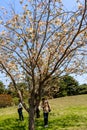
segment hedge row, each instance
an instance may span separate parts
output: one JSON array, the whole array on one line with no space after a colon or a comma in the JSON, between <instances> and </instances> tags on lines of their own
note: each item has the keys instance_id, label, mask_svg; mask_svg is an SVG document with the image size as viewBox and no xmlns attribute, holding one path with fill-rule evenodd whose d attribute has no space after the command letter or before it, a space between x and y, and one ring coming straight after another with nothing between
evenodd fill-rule
<instances>
[{"instance_id":1,"label":"hedge row","mask_svg":"<svg viewBox=\"0 0 87 130\"><path fill-rule=\"evenodd\" d=\"M6 94L0 94L0 107L5 107L13 105L12 104L12 97L10 95Z\"/></svg>"}]
</instances>

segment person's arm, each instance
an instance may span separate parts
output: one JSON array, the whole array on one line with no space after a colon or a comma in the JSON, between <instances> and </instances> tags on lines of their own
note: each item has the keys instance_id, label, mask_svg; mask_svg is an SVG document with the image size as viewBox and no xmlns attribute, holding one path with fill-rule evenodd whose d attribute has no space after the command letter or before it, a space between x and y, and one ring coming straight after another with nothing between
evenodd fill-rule
<instances>
[{"instance_id":1,"label":"person's arm","mask_svg":"<svg viewBox=\"0 0 87 130\"><path fill-rule=\"evenodd\" d=\"M51 110L51 108L48 102L49 113Z\"/></svg>"}]
</instances>

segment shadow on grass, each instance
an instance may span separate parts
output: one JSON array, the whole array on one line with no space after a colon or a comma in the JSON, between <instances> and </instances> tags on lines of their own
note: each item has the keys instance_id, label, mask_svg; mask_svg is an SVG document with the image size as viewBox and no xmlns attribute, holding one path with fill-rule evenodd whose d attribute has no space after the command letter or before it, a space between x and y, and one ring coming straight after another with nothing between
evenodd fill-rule
<instances>
[{"instance_id":1,"label":"shadow on grass","mask_svg":"<svg viewBox=\"0 0 87 130\"><path fill-rule=\"evenodd\" d=\"M87 123L86 122L87 118L85 118L85 117L74 114L70 114L72 115L68 115L61 117L59 117L55 119L56 118L52 119L49 119L49 124L47 128L45 129L48 130L69 130L71 128L74 130L75 126L76 127L79 129L82 125L87 127ZM44 127L42 122L44 121L38 120L36 122L36 126L37 126L36 130L44 130Z\"/></svg>"},{"instance_id":2,"label":"shadow on grass","mask_svg":"<svg viewBox=\"0 0 87 130\"><path fill-rule=\"evenodd\" d=\"M18 119L9 118L0 122L0 130L27 130L27 119L23 121L19 121Z\"/></svg>"},{"instance_id":3,"label":"shadow on grass","mask_svg":"<svg viewBox=\"0 0 87 130\"><path fill-rule=\"evenodd\" d=\"M74 129L72 130L76 130L73 128L77 127L78 127L78 130L79 130L79 129L82 125L87 126L86 120L87 122L87 117L79 115L74 114L72 113L73 114L62 116L60 116L56 118L54 116L50 118L49 119L49 124L47 128L44 128L43 122L43 118L36 119L35 124L36 127L35 130L45 130L43 129L50 130L70 130L68 129L72 128ZM24 121L19 121L18 119L14 118L9 118L5 120L1 121L0 122L0 130L28 130L28 118L26 117Z\"/></svg>"}]
</instances>

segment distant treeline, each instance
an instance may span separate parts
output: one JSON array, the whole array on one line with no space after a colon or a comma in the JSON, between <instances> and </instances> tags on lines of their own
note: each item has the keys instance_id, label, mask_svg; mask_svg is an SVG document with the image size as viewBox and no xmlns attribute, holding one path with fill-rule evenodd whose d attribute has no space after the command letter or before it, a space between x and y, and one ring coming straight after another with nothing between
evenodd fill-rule
<instances>
[{"instance_id":1,"label":"distant treeline","mask_svg":"<svg viewBox=\"0 0 87 130\"><path fill-rule=\"evenodd\" d=\"M67 75L65 75L59 78L57 77L52 77L50 80L46 85L48 87L44 87L47 89L43 90L43 95L48 96L50 98L55 98L67 96L78 95L83 94L87 94L87 84L85 84L79 85L78 81L71 76ZM14 99L17 99L18 96L14 89L14 87L12 83L9 84L7 88L4 85L0 80L0 95L3 94L3 95L5 94L9 95L15 100L12 100L16 102L14 103L18 102ZM19 88L23 95L25 99L27 98L29 89L27 84L25 83L27 82L20 82L22 83L18 83L17 86ZM10 101L12 101L11 99Z\"/></svg>"}]
</instances>

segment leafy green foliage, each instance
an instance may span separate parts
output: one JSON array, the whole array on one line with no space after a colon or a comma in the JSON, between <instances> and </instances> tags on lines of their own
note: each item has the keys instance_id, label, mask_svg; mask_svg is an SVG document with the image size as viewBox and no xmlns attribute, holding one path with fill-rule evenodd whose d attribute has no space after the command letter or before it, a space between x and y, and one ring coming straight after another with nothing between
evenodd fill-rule
<instances>
[{"instance_id":1,"label":"leafy green foliage","mask_svg":"<svg viewBox=\"0 0 87 130\"><path fill-rule=\"evenodd\" d=\"M28 86L26 82L19 82L21 83L17 83L17 86L19 90L20 90L23 97L25 98L29 95L28 90L29 92Z\"/></svg>"},{"instance_id":2,"label":"leafy green foliage","mask_svg":"<svg viewBox=\"0 0 87 130\"><path fill-rule=\"evenodd\" d=\"M61 77L59 84L60 87L59 90L58 96L67 96L74 95L78 95L78 89L79 85L77 81L72 77L68 75L64 75L66 76Z\"/></svg>"},{"instance_id":3,"label":"leafy green foliage","mask_svg":"<svg viewBox=\"0 0 87 130\"><path fill-rule=\"evenodd\" d=\"M84 85L80 85L78 90L79 94L87 94L87 84L82 84Z\"/></svg>"},{"instance_id":4,"label":"leafy green foliage","mask_svg":"<svg viewBox=\"0 0 87 130\"><path fill-rule=\"evenodd\" d=\"M17 83L17 87L21 92L22 95L25 99L28 95L28 87L26 83L27 82L19 82L21 83ZM10 94L13 98L17 98L18 96L17 92L15 90L12 82L10 82L8 86L7 93L8 94Z\"/></svg>"},{"instance_id":5,"label":"leafy green foliage","mask_svg":"<svg viewBox=\"0 0 87 130\"><path fill-rule=\"evenodd\" d=\"M0 94L4 93L5 91L5 87L2 81L0 81Z\"/></svg>"},{"instance_id":6,"label":"leafy green foliage","mask_svg":"<svg viewBox=\"0 0 87 130\"><path fill-rule=\"evenodd\" d=\"M50 81L50 82L47 86L48 89L47 94L48 95L49 93L50 97L54 97L54 98L66 96L74 95L78 95L79 88L78 90L79 86L79 83L72 77L68 75L65 75L59 78L57 77L55 78L53 77Z\"/></svg>"}]
</instances>

